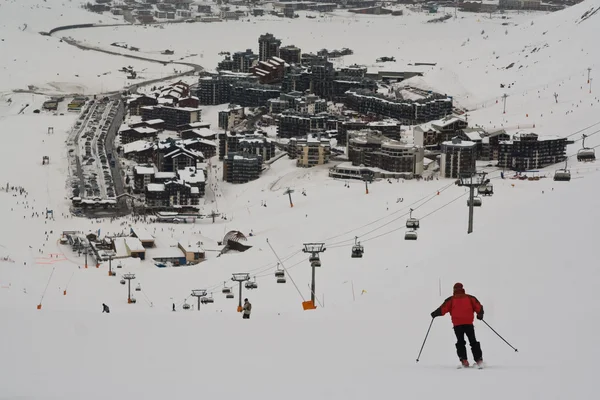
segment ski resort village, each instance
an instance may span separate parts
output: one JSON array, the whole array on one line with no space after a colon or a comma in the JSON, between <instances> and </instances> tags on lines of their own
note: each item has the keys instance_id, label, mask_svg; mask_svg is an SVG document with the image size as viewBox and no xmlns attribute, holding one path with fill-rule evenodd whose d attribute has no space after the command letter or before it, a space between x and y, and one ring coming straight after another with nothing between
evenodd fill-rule
<instances>
[{"instance_id":1,"label":"ski resort village","mask_svg":"<svg viewBox=\"0 0 600 400\"><path fill-rule=\"evenodd\" d=\"M474 396L490 399L597 399L595 386L600 275L596 251L600 170L595 152L600 146L600 97L595 78L600 74L600 0L345 1L77 0L1 0L0 5L0 211L0 316L2 320L0 397L10 399L181 399L191 397L270 399L367 399L378 397L453 399Z\"/></svg>"}]
</instances>

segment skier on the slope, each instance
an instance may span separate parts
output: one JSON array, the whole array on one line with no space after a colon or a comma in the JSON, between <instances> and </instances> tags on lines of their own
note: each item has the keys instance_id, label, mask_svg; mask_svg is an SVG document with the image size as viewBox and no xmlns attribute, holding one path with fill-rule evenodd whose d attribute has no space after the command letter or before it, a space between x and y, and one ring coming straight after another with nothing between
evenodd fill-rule
<instances>
[{"instance_id":1,"label":"skier on the slope","mask_svg":"<svg viewBox=\"0 0 600 400\"><path fill-rule=\"evenodd\" d=\"M109 307L105 304L103 303L102 305L103 309L102 313L110 313L110 311Z\"/></svg>"},{"instance_id":2,"label":"skier on the slope","mask_svg":"<svg viewBox=\"0 0 600 400\"><path fill-rule=\"evenodd\" d=\"M469 364L464 336L466 334L471 347L473 357L478 366L483 366L482 352L480 344L476 339L473 325L474 319L473 313L476 313L479 320L483 320L484 311L483 307L476 297L466 294L464 289L462 283L456 283L453 288L453 296L447 298L441 306L430 314L432 318L444 315L449 312L451 317L457 339L456 347L458 356L463 367L468 367Z\"/></svg>"},{"instance_id":3,"label":"skier on the slope","mask_svg":"<svg viewBox=\"0 0 600 400\"><path fill-rule=\"evenodd\" d=\"M243 315L243 319L250 319L250 317L252 306L248 299L244 299L244 304L242 310L243 310L242 315Z\"/></svg>"}]
</instances>

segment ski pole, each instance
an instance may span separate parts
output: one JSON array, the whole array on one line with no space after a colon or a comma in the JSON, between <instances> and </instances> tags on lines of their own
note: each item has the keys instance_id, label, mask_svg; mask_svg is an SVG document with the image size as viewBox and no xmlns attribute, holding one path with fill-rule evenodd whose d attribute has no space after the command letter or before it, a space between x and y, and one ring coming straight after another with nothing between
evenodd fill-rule
<instances>
[{"instance_id":1,"label":"ski pole","mask_svg":"<svg viewBox=\"0 0 600 400\"><path fill-rule=\"evenodd\" d=\"M419 362L420 356L424 347L426 341L433 323L434 319L435 318L432 318L428 329L424 340L420 350L418 356L416 360L416 362Z\"/></svg>"},{"instance_id":2,"label":"ski pole","mask_svg":"<svg viewBox=\"0 0 600 400\"><path fill-rule=\"evenodd\" d=\"M486 321L482 319L481 321L485 323L495 334L499 337L510 347L517 352L519 351L514 347L492 328Z\"/></svg>"}]
</instances>

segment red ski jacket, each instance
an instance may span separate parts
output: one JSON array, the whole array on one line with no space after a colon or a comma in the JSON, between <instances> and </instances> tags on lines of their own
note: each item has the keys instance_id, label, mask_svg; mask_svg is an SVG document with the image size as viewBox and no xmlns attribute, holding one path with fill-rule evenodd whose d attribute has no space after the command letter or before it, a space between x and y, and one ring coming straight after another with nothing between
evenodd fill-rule
<instances>
[{"instance_id":1,"label":"red ski jacket","mask_svg":"<svg viewBox=\"0 0 600 400\"><path fill-rule=\"evenodd\" d=\"M447 313L451 313L451 319L454 326L465 325L472 325L474 321L474 312L483 318L483 307L476 297L463 293L457 293L446 299L442 305L432 313L432 316L442 316Z\"/></svg>"}]
</instances>

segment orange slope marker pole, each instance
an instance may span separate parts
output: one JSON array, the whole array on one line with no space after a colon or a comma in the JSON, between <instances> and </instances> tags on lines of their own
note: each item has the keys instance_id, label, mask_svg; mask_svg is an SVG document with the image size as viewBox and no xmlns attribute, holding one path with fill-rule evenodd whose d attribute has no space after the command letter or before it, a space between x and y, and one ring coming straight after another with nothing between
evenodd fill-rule
<instances>
[{"instance_id":1,"label":"orange slope marker pole","mask_svg":"<svg viewBox=\"0 0 600 400\"><path fill-rule=\"evenodd\" d=\"M51 273L44 291L41 297L39 304L37 305L37 309L41 311L43 299L47 290L52 277L55 270L55 267L54 267Z\"/></svg>"}]
</instances>

